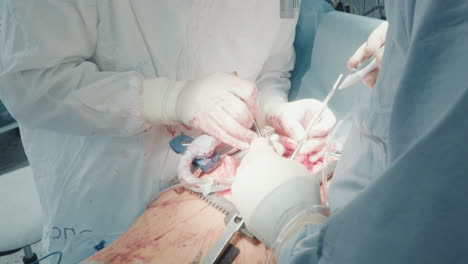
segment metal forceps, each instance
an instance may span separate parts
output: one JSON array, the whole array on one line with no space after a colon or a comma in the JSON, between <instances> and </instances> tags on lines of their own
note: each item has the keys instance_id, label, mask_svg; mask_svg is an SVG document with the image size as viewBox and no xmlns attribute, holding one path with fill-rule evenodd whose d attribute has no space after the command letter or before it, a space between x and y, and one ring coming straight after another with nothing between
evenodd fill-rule
<instances>
[{"instance_id":1,"label":"metal forceps","mask_svg":"<svg viewBox=\"0 0 468 264\"><path fill-rule=\"evenodd\" d=\"M308 135L312 127L313 127L318 123L321 118L324 111L327 107L328 103L333 96L340 85L344 76L341 73L330 91L322 103L322 105L319 111L311 121L305 131L304 137L299 141L297 146L293 153L290 157L289 159L293 160L299 152L300 150L308 139L309 135Z\"/></svg>"},{"instance_id":2,"label":"metal forceps","mask_svg":"<svg viewBox=\"0 0 468 264\"><path fill-rule=\"evenodd\" d=\"M255 118L253 116L253 123L258 136L260 137L264 137L263 136L257 122ZM238 77L238 75L237 71L234 71L233 74L234 76Z\"/></svg>"}]
</instances>

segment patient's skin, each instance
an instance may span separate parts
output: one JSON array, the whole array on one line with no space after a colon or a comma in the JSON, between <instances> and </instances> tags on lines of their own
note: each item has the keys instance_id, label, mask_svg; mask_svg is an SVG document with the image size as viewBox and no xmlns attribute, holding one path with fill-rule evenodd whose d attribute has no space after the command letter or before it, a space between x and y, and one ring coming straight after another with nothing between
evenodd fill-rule
<instances>
[{"instance_id":1,"label":"patient's skin","mask_svg":"<svg viewBox=\"0 0 468 264\"><path fill-rule=\"evenodd\" d=\"M126 264L155 263L171 264L190 263L198 263L212 247L225 229L224 214L191 192L180 189L165 192L149 205L148 209L136 220L128 230L109 246L87 259L83 263L105 263ZM241 250L233 263L266 263L269 251L264 245L242 235L237 234L230 242ZM228 156L223 161L222 165L210 174L201 177L225 178L234 176L238 165L237 159ZM303 161L308 169L314 171L314 165L306 157ZM219 194L231 200L231 193L227 191ZM291 152L286 145L286 151L285 156ZM322 166L318 161L315 165Z\"/></svg>"},{"instance_id":2,"label":"patient's skin","mask_svg":"<svg viewBox=\"0 0 468 264\"><path fill-rule=\"evenodd\" d=\"M205 202L196 195L188 191L178 190L165 192L138 218L126 232L110 245L84 261L84 263L114 263L118 264L161 263L165 264L198 263L219 238L225 227L223 213ZM238 234L231 240L231 244L239 248L240 252L233 263L266 263L268 251L264 245ZM233 157L227 157L216 171L209 176L222 178L229 174L234 176L238 163ZM221 194L230 200L230 192L225 192Z\"/></svg>"}]
</instances>

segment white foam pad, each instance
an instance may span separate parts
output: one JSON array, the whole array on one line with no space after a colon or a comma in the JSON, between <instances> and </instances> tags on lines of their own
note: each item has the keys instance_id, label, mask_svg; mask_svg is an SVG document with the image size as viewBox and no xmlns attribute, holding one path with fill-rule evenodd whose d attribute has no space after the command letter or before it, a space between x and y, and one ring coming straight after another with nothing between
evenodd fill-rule
<instances>
[{"instance_id":1,"label":"white foam pad","mask_svg":"<svg viewBox=\"0 0 468 264\"><path fill-rule=\"evenodd\" d=\"M30 167L26 167L0 176L0 252L7 251L23 247L37 242L41 239L42 231L42 214L39 199L33 178L33 174Z\"/></svg>"}]
</instances>

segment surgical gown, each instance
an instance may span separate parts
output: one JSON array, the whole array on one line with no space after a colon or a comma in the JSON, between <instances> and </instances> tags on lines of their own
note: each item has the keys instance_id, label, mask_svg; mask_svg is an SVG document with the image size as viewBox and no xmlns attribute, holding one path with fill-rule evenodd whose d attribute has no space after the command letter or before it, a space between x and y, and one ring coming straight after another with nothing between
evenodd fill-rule
<instances>
[{"instance_id":1,"label":"surgical gown","mask_svg":"<svg viewBox=\"0 0 468 264\"><path fill-rule=\"evenodd\" d=\"M139 89L142 79L164 77L174 80L195 80L216 72L238 73L239 77L255 82L262 96L273 95L286 99L290 85L289 74L294 64L293 44L296 20L279 20L279 4L270 0L189 1L183 0L45 0L37 1L15 0L0 0L0 97L19 124L25 149L34 174L44 212L43 244L46 252L58 250L64 251L64 263L73 263L95 252L94 246L104 240L106 245L127 228L145 209L146 203L175 177L177 156L169 148L168 142L172 137L182 133L195 135L199 133L180 126L151 126L143 121L139 111Z\"/></svg>"},{"instance_id":2,"label":"surgical gown","mask_svg":"<svg viewBox=\"0 0 468 264\"><path fill-rule=\"evenodd\" d=\"M304 229L282 249L282 263L324 263L370 264L421 263L427 264L454 263L468 263L468 229L466 225L468 202L466 191L468 184L468 150L466 143L468 132L468 73L468 4L465 0L449 1L385 1L389 24L385 53L377 84L372 92L372 100L363 117L362 112L347 144L347 154L339 161L347 165L338 172L336 181L340 181L331 195L339 195L340 188L344 188L347 194L329 201L334 209L331 217L318 234L316 227L310 226Z\"/></svg>"}]
</instances>

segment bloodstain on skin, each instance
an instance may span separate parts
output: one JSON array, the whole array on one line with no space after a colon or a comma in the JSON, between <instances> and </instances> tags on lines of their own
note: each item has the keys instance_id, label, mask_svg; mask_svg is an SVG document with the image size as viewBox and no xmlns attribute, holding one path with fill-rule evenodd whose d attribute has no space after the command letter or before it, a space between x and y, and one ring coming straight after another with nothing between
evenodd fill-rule
<instances>
[{"instance_id":1,"label":"bloodstain on skin","mask_svg":"<svg viewBox=\"0 0 468 264\"><path fill-rule=\"evenodd\" d=\"M182 124L182 125L185 129L190 131L191 129L192 131L192 127L187 126L184 124Z\"/></svg>"},{"instance_id":2,"label":"bloodstain on skin","mask_svg":"<svg viewBox=\"0 0 468 264\"><path fill-rule=\"evenodd\" d=\"M199 119L197 117L193 117L189 122L189 123L192 127L196 127L196 123L197 124L199 123Z\"/></svg>"},{"instance_id":3,"label":"bloodstain on skin","mask_svg":"<svg viewBox=\"0 0 468 264\"><path fill-rule=\"evenodd\" d=\"M135 222L130 226L128 230L110 245L84 261L83 263L127 264L144 263L190 263L195 259L201 260L221 235L225 227L224 219L225 215L219 210L208 204L197 196L187 191L178 191L172 190L161 194ZM268 252L264 244L255 244L249 239L237 236L234 243L243 250L233 263L264 263ZM234 158L228 157L216 171L224 177L236 170L238 163ZM230 200L230 192L228 191L220 194ZM215 171L209 175L204 175L201 177L218 177Z\"/></svg>"},{"instance_id":4,"label":"bloodstain on skin","mask_svg":"<svg viewBox=\"0 0 468 264\"><path fill-rule=\"evenodd\" d=\"M175 126L166 126L166 130L172 137L176 137L175 136L177 132Z\"/></svg>"},{"instance_id":5,"label":"bloodstain on skin","mask_svg":"<svg viewBox=\"0 0 468 264\"><path fill-rule=\"evenodd\" d=\"M165 201L165 202L160 205L164 207L171 205L170 201Z\"/></svg>"},{"instance_id":6,"label":"bloodstain on skin","mask_svg":"<svg viewBox=\"0 0 468 264\"><path fill-rule=\"evenodd\" d=\"M164 236L162 235L158 236L154 239L154 241L158 241L159 240Z\"/></svg>"},{"instance_id":7,"label":"bloodstain on skin","mask_svg":"<svg viewBox=\"0 0 468 264\"><path fill-rule=\"evenodd\" d=\"M185 233L172 242L173 246L178 248L190 246L193 246L198 242L196 238L199 236L195 233Z\"/></svg>"}]
</instances>

